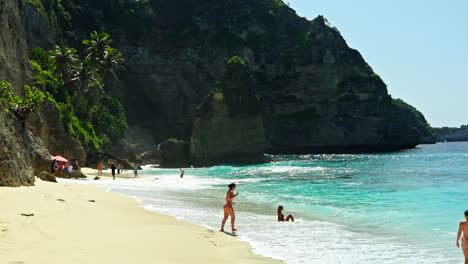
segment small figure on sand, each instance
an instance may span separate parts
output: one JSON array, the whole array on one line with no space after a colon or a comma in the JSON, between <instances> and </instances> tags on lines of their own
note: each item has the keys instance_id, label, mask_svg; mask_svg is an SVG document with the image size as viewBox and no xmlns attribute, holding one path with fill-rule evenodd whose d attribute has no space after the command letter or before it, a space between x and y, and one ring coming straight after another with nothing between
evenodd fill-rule
<instances>
[{"instance_id":1,"label":"small figure on sand","mask_svg":"<svg viewBox=\"0 0 468 264\"><path fill-rule=\"evenodd\" d=\"M185 173L184 169L180 168L180 173L181 171L180 178L184 178L183 177Z\"/></svg>"},{"instance_id":2,"label":"small figure on sand","mask_svg":"<svg viewBox=\"0 0 468 264\"><path fill-rule=\"evenodd\" d=\"M135 178L138 177L138 172L139 168L136 164L133 168L134 176Z\"/></svg>"},{"instance_id":3,"label":"small figure on sand","mask_svg":"<svg viewBox=\"0 0 468 264\"><path fill-rule=\"evenodd\" d=\"M64 168L64 166L62 162L59 162L58 166L58 170L63 170Z\"/></svg>"},{"instance_id":4,"label":"small figure on sand","mask_svg":"<svg viewBox=\"0 0 468 264\"><path fill-rule=\"evenodd\" d=\"M460 222L457 237L456 245L459 249L460 247L460 242L459 244L460 238L462 239L461 247L463 251L465 259L465 264L468 264L468 211L467 209L464 213L465 221ZM462 234L463 232L463 236Z\"/></svg>"},{"instance_id":5,"label":"small figure on sand","mask_svg":"<svg viewBox=\"0 0 468 264\"><path fill-rule=\"evenodd\" d=\"M99 162L97 166L98 174L98 176L102 176L102 172L103 166L102 162Z\"/></svg>"},{"instance_id":6,"label":"small figure on sand","mask_svg":"<svg viewBox=\"0 0 468 264\"><path fill-rule=\"evenodd\" d=\"M294 221L294 217L292 215L288 215L285 219L283 212L282 214L284 208L281 204L280 206L278 206L277 214L278 218L278 221L281 222L286 222L284 221L289 222L291 220L293 223Z\"/></svg>"},{"instance_id":7,"label":"small figure on sand","mask_svg":"<svg viewBox=\"0 0 468 264\"><path fill-rule=\"evenodd\" d=\"M122 171L122 166L119 162L117 165L117 174L120 175Z\"/></svg>"},{"instance_id":8,"label":"small figure on sand","mask_svg":"<svg viewBox=\"0 0 468 264\"><path fill-rule=\"evenodd\" d=\"M233 207L234 204L233 199L239 195L238 191L235 195L233 192L236 188L236 183L232 183L228 185L229 190L226 194L226 204L222 207L224 207L224 218L223 218L220 231L224 233L224 227L227 220L230 215L231 219L231 224L232 232L238 231L235 228L235 213Z\"/></svg>"},{"instance_id":9,"label":"small figure on sand","mask_svg":"<svg viewBox=\"0 0 468 264\"><path fill-rule=\"evenodd\" d=\"M80 170L80 168L78 160L73 160L75 161L72 161L73 170Z\"/></svg>"},{"instance_id":10,"label":"small figure on sand","mask_svg":"<svg viewBox=\"0 0 468 264\"><path fill-rule=\"evenodd\" d=\"M66 169L67 167L68 173L71 173L73 170L73 164L72 166L71 162L67 162Z\"/></svg>"},{"instance_id":11,"label":"small figure on sand","mask_svg":"<svg viewBox=\"0 0 468 264\"><path fill-rule=\"evenodd\" d=\"M113 180L115 180L116 166L114 162L111 166L111 171L113 178Z\"/></svg>"},{"instance_id":12,"label":"small figure on sand","mask_svg":"<svg viewBox=\"0 0 468 264\"><path fill-rule=\"evenodd\" d=\"M51 174L55 175L55 171L56 172L58 168L56 160L53 160L51 166Z\"/></svg>"}]
</instances>

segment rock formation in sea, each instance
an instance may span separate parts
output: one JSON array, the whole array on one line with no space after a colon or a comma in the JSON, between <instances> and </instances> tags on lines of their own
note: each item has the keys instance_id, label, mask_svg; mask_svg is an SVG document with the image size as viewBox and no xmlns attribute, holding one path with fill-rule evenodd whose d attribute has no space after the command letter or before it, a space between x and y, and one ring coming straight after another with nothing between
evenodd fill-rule
<instances>
[{"instance_id":1,"label":"rock formation in sea","mask_svg":"<svg viewBox=\"0 0 468 264\"><path fill-rule=\"evenodd\" d=\"M254 90L254 80L252 74L239 56L230 59L227 63L224 71L212 90L197 109L190 142L190 161L197 166L206 166L225 163L257 163L265 161L264 154L266 144L265 133L263 125L260 102Z\"/></svg>"},{"instance_id":2,"label":"rock formation in sea","mask_svg":"<svg viewBox=\"0 0 468 264\"><path fill-rule=\"evenodd\" d=\"M185 141L181 140L173 139L168 139L159 145L159 155L161 156L160 165L161 168L184 168L190 166L189 155L189 143Z\"/></svg>"}]
</instances>

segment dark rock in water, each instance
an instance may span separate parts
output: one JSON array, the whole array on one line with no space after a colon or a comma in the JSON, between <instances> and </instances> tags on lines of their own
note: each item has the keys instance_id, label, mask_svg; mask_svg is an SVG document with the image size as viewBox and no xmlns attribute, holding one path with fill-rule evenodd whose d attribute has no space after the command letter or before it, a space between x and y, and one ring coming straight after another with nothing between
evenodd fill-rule
<instances>
[{"instance_id":1,"label":"dark rock in water","mask_svg":"<svg viewBox=\"0 0 468 264\"><path fill-rule=\"evenodd\" d=\"M49 173L44 171L40 172L37 176L39 178L44 181L53 182L57 182L56 177Z\"/></svg>"},{"instance_id":2,"label":"dark rock in water","mask_svg":"<svg viewBox=\"0 0 468 264\"><path fill-rule=\"evenodd\" d=\"M88 177L84 174L83 174L81 170L73 170L70 175L71 178L86 178Z\"/></svg>"},{"instance_id":3,"label":"dark rock in water","mask_svg":"<svg viewBox=\"0 0 468 264\"><path fill-rule=\"evenodd\" d=\"M102 179L98 176L97 176L92 180L99 180Z\"/></svg>"},{"instance_id":4,"label":"dark rock in water","mask_svg":"<svg viewBox=\"0 0 468 264\"><path fill-rule=\"evenodd\" d=\"M225 70L215 87L198 108L193 127L190 148L190 158L193 165L198 166L206 166L224 163L260 163L266 160L263 154L266 142L262 119L260 102L254 91L253 78L247 67L240 57L233 57L228 62Z\"/></svg>"},{"instance_id":5,"label":"dark rock in water","mask_svg":"<svg viewBox=\"0 0 468 264\"><path fill-rule=\"evenodd\" d=\"M189 156L189 145L186 141L174 139L169 139L159 145L159 151L161 156L161 160L160 167L163 168L178 168L187 167L190 165Z\"/></svg>"}]
</instances>

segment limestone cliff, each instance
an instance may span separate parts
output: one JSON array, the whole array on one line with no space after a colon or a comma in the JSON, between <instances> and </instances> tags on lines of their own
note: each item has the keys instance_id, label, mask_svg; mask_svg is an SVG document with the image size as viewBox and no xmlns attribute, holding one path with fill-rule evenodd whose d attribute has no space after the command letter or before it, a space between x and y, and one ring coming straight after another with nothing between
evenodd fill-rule
<instances>
[{"instance_id":1,"label":"limestone cliff","mask_svg":"<svg viewBox=\"0 0 468 264\"><path fill-rule=\"evenodd\" d=\"M34 185L34 178L29 151L29 149L26 145L27 139L20 124L13 115L4 112L0 102L0 186L12 186L16 187L24 185Z\"/></svg>"},{"instance_id":2,"label":"limestone cliff","mask_svg":"<svg viewBox=\"0 0 468 264\"><path fill-rule=\"evenodd\" d=\"M68 158L76 158L84 162L86 155L83 150L65 131L57 113L50 110L50 106L45 104L39 113L36 113L28 118L24 127L20 123L14 115L4 111L0 105L0 186L34 185L34 175L43 170L49 170L50 154L69 154ZM16 94L21 95L25 84L31 84L32 80L28 57L28 49L26 23L27 15L30 11L24 0L0 0L0 80L7 81L14 85Z\"/></svg>"},{"instance_id":3,"label":"limestone cliff","mask_svg":"<svg viewBox=\"0 0 468 264\"><path fill-rule=\"evenodd\" d=\"M83 7L71 10L73 34L83 34L95 29L107 31L116 37L115 44L127 57L127 70L119 75L121 79L109 86L110 92L121 99L125 104L130 125L150 131L157 143L171 137L188 139L192 132L192 124L196 117L196 108L210 92L211 85L220 75L226 60L237 54L251 67L262 109L268 153L356 152L367 151L387 151L415 147L427 133L428 123L413 111L406 111L389 96L386 85L364 60L359 52L349 47L337 29L329 25L325 18L320 16L311 21L300 17L283 2L276 0L206 0L202 1L192 0L174 1L170 0L136 1L76 1L74 5ZM411 124L415 119L420 125Z\"/></svg>"},{"instance_id":4,"label":"limestone cliff","mask_svg":"<svg viewBox=\"0 0 468 264\"><path fill-rule=\"evenodd\" d=\"M31 80L31 75L29 71L28 52L25 31L22 18L24 5L24 0L0 0L0 79L14 84L17 88L22 87ZM19 88L16 93L20 93Z\"/></svg>"},{"instance_id":5,"label":"limestone cliff","mask_svg":"<svg viewBox=\"0 0 468 264\"><path fill-rule=\"evenodd\" d=\"M253 163L265 161L263 156L266 141L261 112L260 102L255 93L252 75L240 57L233 57L228 62L220 80L216 82L215 87L198 107L193 126L190 144L190 158L193 165L204 166L223 163Z\"/></svg>"},{"instance_id":6,"label":"limestone cliff","mask_svg":"<svg viewBox=\"0 0 468 264\"><path fill-rule=\"evenodd\" d=\"M79 143L75 138L66 131L64 126L60 119L57 109L50 104L45 104L39 114L32 115L27 121L27 127L37 138L43 142L45 148L52 156L61 155L70 159L77 160L81 165L85 165L87 156L85 149Z\"/></svg>"},{"instance_id":7,"label":"limestone cliff","mask_svg":"<svg viewBox=\"0 0 468 264\"><path fill-rule=\"evenodd\" d=\"M30 76L27 71L28 67L26 37L20 14L22 1L0 0L0 80L5 80L16 84L16 93L19 94L22 92L20 88L30 80ZM34 180L29 151L27 144L27 135L22 128L20 124L12 114L6 113L0 102L0 186L11 186L34 185Z\"/></svg>"}]
</instances>

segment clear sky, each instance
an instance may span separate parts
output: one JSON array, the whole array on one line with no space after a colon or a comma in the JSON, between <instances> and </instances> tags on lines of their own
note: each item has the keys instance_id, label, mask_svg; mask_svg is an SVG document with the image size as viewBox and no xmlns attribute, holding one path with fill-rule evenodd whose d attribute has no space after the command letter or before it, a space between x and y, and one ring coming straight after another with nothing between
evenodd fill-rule
<instances>
[{"instance_id":1,"label":"clear sky","mask_svg":"<svg viewBox=\"0 0 468 264\"><path fill-rule=\"evenodd\" d=\"M301 16L312 19L321 14L328 19L331 24L339 29L349 46L358 50L375 71L380 75L387 85L390 94L396 98L401 98L420 110L432 126L459 126L468 122L468 0L327 0L316 1L312 0L285 0Z\"/></svg>"}]
</instances>

